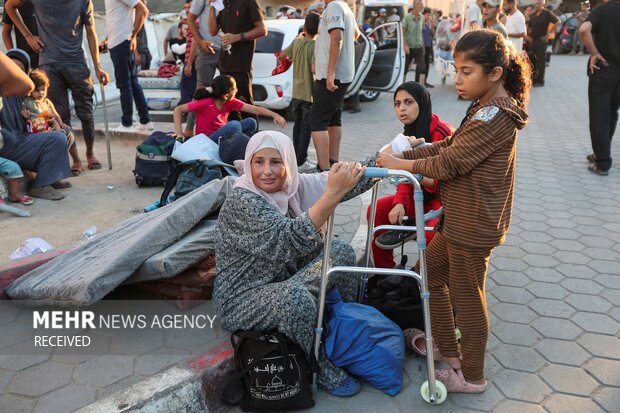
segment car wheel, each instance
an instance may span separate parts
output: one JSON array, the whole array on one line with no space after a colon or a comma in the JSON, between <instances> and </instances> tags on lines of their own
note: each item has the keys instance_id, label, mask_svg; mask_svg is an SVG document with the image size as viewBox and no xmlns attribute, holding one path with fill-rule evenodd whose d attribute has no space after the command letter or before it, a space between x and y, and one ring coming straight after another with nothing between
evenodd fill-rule
<instances>
[{"instance_id":1,"label":"car wheel","mask_svg":"<svg viewBox=\"0 0 620 413\"><path fill-rule=\"evenodd\" d=\"M371 90L363 89L363 87L360 91L359 98L361 102L371 102L377 100L380 94L380 92Z\"/></svg>"}]
</instances>

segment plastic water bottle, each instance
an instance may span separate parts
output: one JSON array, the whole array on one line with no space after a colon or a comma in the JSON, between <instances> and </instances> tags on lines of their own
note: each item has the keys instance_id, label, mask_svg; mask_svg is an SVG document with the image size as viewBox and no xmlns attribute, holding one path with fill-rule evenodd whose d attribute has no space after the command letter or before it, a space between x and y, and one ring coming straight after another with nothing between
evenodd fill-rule
<instances>
[{"instance_id":1,"label":"plastic water bottle","mask_svg":"<svg viewBox=\"0 0 620 413\"><path fill-rule=\"evenodd\" d=\"M144 208L144 212L150 212L155 210L159 207L160 201L161 200L156 200L151 204L147 206Z\"/></svg>"},{"instance_id":2,"label":"plastic water bottle","mask_svg":"<svg viewBox=\"0 0 620 413\"><path fill-rule=\"evenodd\" d=\"M85 229L83 233L82 234L82 239L88 239L95 235L97 233L97 229L96 226L93 225Z\"/></svg>"}]
</instances>

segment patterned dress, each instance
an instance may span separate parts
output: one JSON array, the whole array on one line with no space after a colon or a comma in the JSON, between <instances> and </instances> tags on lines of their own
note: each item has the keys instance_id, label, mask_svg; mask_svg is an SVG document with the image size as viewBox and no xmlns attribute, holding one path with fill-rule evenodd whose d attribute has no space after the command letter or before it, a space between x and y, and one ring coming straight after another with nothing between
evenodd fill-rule
<instances>
[{"instance_id":1,"label":"patterned dress","mask_svg":"<svg viewBox=\"0 0 620 413\"><path fill-rule=\"evenodd\" d=\"M264 331L277 330L299 344L308 355L312 352L317 313L323 251L323 235L316 230L306 211L296 218L291 210L285 217L259 195L242 188L235 188L226 200L219 214L219 223L216 234L216 251L217 273L214 289L213 300L223 327L231 331L238 329ZM346 379L346 374L342 369L334 367L322 356L319 362L319 385L327 390L337 387ZM330 278L328 289L336 285L345 301L354 301L357 293L357 277L352 274L339 273ZM355 266L355 255L352 247L344 241L333 241L330 266ZM369 189L375 182L364 177L357 186L344 197L343 201L352 198ZM363 162L369 166L374 165L376 155Z\"/></svg>"}]
</instances>

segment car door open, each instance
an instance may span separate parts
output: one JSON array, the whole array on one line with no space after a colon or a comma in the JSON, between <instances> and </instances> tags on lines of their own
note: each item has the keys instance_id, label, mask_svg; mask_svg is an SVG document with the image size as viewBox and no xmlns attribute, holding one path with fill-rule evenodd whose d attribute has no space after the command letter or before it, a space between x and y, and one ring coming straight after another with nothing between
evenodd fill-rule
<instances>
[{"instance_id":1,"label":"car door open","mask_svg":"<svg viewBox=\"0 0 620 413\"><path fill-rule=\"evenodd\" d=\"M400 22L389 22L374 28L367 36L371 42L376 42L379 37L376 32L380 29L397 34L391 39L386 39L385 43L376 45L373 58L369 70L362 83L361 87L365 89L375 90L389 92L394 92L403 81L405 56L403 46L403 37L402 28Z\"/></svg>"}]
</instances>

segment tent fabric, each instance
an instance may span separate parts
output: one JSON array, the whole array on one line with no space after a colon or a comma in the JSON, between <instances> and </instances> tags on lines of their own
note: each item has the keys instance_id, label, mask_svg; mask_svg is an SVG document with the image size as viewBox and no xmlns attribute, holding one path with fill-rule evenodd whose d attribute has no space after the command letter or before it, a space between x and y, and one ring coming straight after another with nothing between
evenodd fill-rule
<instances>
[{"instance_id":1,"label":"tent fabric","mask_svg":"<svg viewBox=\"0 0 620 413\"><path fill-rule=\"evenodd\" d=\"M78 306L94 304L128 278L149 258L165 249L179 240L204 218L217 211L231 190L235 178L229 177L211 182L169 205L146 214L142 214L132 217L30 272L13 282L6 290L7 295L13 300L22 300L25 305L47 305Z\"/></svg>"}]
</instances>

